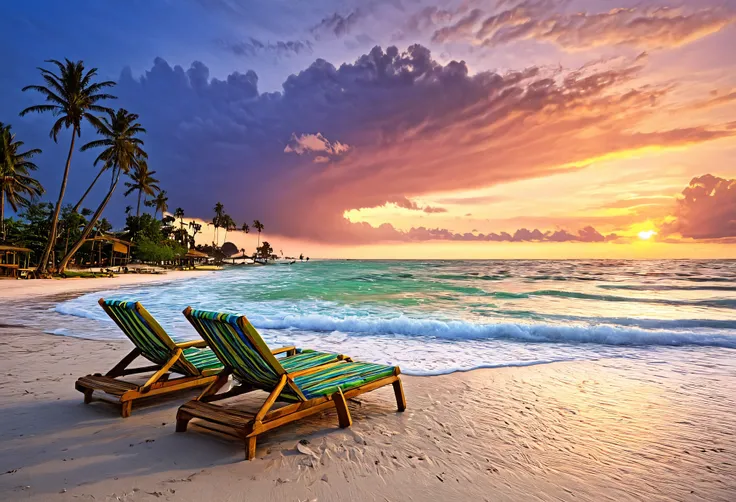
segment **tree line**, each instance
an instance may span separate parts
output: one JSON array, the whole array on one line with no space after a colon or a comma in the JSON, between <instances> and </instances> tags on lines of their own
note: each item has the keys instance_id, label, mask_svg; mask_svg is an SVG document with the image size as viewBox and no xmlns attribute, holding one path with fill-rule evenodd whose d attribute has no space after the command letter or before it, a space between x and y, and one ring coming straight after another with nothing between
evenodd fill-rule
<instances>
[{"instance_id":1,"label":"tree line","mask_svg":"<svg viewBox=\"0 0 736 502\"><path fill-rule=\"evenodd\" d=\"M122 177L126 177L124 196L136 195L134 216L130 205L126 209L126 225L120 236L135 243L134 256L146 261L165 261L186 253L188 249L195 247L195 238L202 225L193 221L184 224L184 210L178 207L173 214L168 214L168 198L165 190L161 190L155 171L149 169L143 136L147 131L139 122L139 115L122 108L115 110L105 105L117 97L108 92L117 84L112 81L98 81L96 68L86 69L83 62L46 60L51 69L39 68L42 84L25 86L22 90L39 96L43 102L22 109L20 117L33 113L50 114L55 120L48 135L56 144L62 132L69 132L69 146L55 203L39 202L46 189L33 176L38 167L33 159L42 153L41 148L25 149L8 124L0 122L0 240L29 246L39 258L38 271L42 276L54 272L61 274L81 255L82 262L93 259L95 241L88 245L91 236L105 235L113 226L102 216ZM92 150L98 153L93 163L97 170L96 175L80 199L74 205L64 202L77 140L88 126L95 131L97 138L82 145L80 151ZM238 228L233 218L224 212L224 206L217 202L212 223L215 229L215 240L211 246L196 246L203 250L220 251L219 230L224 230L226 241L227 233ZM92 190L108 174L108 185L104 196L94 211L82 207ZM253 227L258 233L258 246L254 257L277 258L268 242L260 243L260 236L265 226L258 220L253 220ZM5 218L6 201L18 218ZM141 203L144 207L153 208L153 215L141 214ZM245 223L239 228L247 234L250 230L249 225ZM96 252L101 253L101 242Z\"/></svg>"}]
</instances>

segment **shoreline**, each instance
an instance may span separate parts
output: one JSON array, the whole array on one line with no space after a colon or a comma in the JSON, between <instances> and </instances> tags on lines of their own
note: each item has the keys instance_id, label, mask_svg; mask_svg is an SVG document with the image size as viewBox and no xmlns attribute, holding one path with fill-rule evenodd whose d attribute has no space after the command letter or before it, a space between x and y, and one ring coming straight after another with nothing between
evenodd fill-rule
<instances>
[{"instance_id":1,"label":"shoreline","mask_svg":"<svg viewBox=\"0 0 736 502\"><path fill-rule=\"evenodd\" d=\"M147 284L165 283L217 273L214 271L169 271L164 274L121 274L114 277L51 279L13 280L0 280L0 300L5 299L16 300L25 299L29 297L40 298L69 294L80 295L98 290L115 289L119 287Z\"/></svg>"},{"instance_id":2,"label":"shoreline","mask_svg":"<svg viewBox=\"0 0 736 502\"><path fill-rule=\"evenodd\" d=\"M354 422L350 429L339 429L334 409L275 430L259 438L256 461L244 462L241 443L206 431L194 423L186 434L174 433L175 410L199 391L186 392L136 407L130 419L120 419L118 409L100 401L85 406L73 383L81 375L106 371L130 349L125 340L94 340L48 334L33 326L0 326L0 341L5 356L0 360L0 412L4 418L0 431L0 500L107 500L143 501L156 500L187 501L242 499L246 493L260 500L394 500L728 500L736 490L736 435L731 434L736 377L708 377L709 392L702 394L702 376L693 372L674 380L652 378L646 361L579 361L473 370L442 375L402 377L409 408L397 414L390 387L364 395L349 405ZM204 272L179 272L158 276L133 275L108 278L7 282L18 286L0 289L0 299L15 298L31 307L46 304L57 295L77 296L96 290L181 280ZM255 408L265 395L246 395L231 401L245 408ZM304 439L315 456L301 454L295 446Z\"/></svg>"}]
</instances>

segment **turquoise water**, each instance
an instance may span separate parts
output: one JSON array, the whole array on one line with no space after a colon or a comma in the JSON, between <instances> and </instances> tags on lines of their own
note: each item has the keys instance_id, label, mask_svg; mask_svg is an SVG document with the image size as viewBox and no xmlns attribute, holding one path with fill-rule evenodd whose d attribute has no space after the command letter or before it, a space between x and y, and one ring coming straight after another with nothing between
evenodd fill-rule
<instances>
[{"instance_id":1,"label":"turquoise water","mask_svg":"<svg viewBox=\"0 0 736 502\"><path fill-rule=\"evenodd\" d=\"M736 344L736 261L379 261L335 260L260 267L236 267L175 282L90 294L59 303L54 309L66 319L49 331L59 334L108 339L123 337L96 303L99 296L140 300L176 338L189 339L197 336L180 313L187 306L246 314L270 345L287 344L343 352L359 358L401 365L403 371L412 374L435 374L482 367L538 364L556 361L609 358L641 358L652 361L676 359L704 362L732 361Z\"/></svg>"}]
</instances>

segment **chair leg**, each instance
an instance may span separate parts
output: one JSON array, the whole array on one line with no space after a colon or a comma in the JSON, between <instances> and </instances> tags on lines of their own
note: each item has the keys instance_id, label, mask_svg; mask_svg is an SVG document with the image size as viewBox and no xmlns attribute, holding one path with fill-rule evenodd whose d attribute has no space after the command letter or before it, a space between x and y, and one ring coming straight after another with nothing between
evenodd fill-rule
<instances>
[{"instance_id":1,"label":"chair leg","mask_svg":"<svg viewBox=\"0 0 736 502\"><path fill-rule=\"evenodd\" d=\"M121 414L122 418L127 418L131 415L133 403L131 399L130 401L125 401L122 403L121 410Z\"/></svg>"},{"instance_id":2,"label":"chair leg","mask_svg":"<svg viewBox=\"0 0 736 502\"><path fill-rule=\"evenodd\" d=\"M398 411L403 412L406 408L406 401L401 380L398 379L392 383L395 394L397 405Z\"/></svg>"},{"instance_id":3,"label":"chair leg","mask_svg":"<svg viewBox=\"0 0 736 502\"><path fill-rule=\"evenodd\" d=\"M178 412L176 422L176 432L186 432L189 422L192 418L192 416L186 413Z\"/></svg>"},{"instance_id":4,"label":"chair leg","mask_svg":"<svg viewBox=\"0 0 736 502\"><path fill-rule=\"evenodd\" d=\"M338 416L339 424L340 428L349 428L352 424L352 419L344 396L341 390L338 388L337 392L332 395L333 402L334 401Z\"/></svg>"},{"instance_id":5,"label":"chair leg","mask_svg":"<svg viewBox=\"0 0 736 502\"><path fill-rule=\"evenodd\" d=\"M251 436L253 437L246 438L246 460L253 460L256 455L256 436Z\"/></svg>"},{"instance_id":6,"label":"chair leg","mask_svg":"<svg viewBox=\"0 0 736 502\"><path fill-rule=\"evenodd\" d=\"M84 403L87 404L91 403L92 401L92 397L93 391L92 389L88 389L84 391Z\"/></svg>"}]
</instances>

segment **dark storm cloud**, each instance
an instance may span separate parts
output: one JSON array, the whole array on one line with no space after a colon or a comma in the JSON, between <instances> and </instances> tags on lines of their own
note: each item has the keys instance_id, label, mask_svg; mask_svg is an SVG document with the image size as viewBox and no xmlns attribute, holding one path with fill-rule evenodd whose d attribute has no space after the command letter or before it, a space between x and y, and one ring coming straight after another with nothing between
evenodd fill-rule
<instances>
[{"instance_id":1,"label":"dark storm cloud","mask_svg":"<svg viewBox=\"0 0 736 502\"><path fill-rule=\"evenodd\" d=\"M363 16L362 12L357 9L346 14L334 13L324 18L309 30L317 37L327 34L337 37L341 37L350 33L357 23Z\"/></svg>"},{"instance_id":2,"label":"dark storm cloud","mask_svg":"<svg viewBox=\"0 0 736 502\"><path fill-rule=\"evenodd\" d=\"M507 234L456 234L449 230L417 229L406 234L384 224L376 228L364 223L352 223L343 217L346 210L372 207L418 195L468 189L574 169L598 156L640 148L686 145L735 134L733 130L706 126L636 133L637 124L652 113L652 102L666 92L654 86L632 89L630 83L639 70L637 66L582 70L552 77L536 67L505 73L484 72L472 75L462 60L440 65L425 47L416 44L403 51L391 46L385 50L378 47L349 64L336 67L321 58L284 81L281 93L263 93L258 91L258 76L252 70L234 72L223 79L211 78L207 66L195 61L188 70L159 59L139 78L124 70L116 90L120 105L138 113L148 132L146 141L151 167L159 173L173 205L184 207L188 215L209 219L214 203L220 200L235 220L267 219L270 232L299 238L348 243L446 238L456 240L514 240ZM545 240L600 240L597 233L545 235ZM425 212L440 212L442 208L420 208Z\"/></svg>"},{"instance_id":3,"label":"dark storm cloud","mask_svg":"<svg viewBox=\"0 0 736 502\"><path fill-rule=\"evenodd\" d=\"M223 40L218 40L217 44L226 50L238 56L255 56L261 54L274 54L280 56L286 56L294 54L307 53L311 53L312 49L312 43L307 40L303 41L299 40L288 41L264 42L250 36L247 40L239 41L236 42Z\"/></svg>"}]
</instances>

